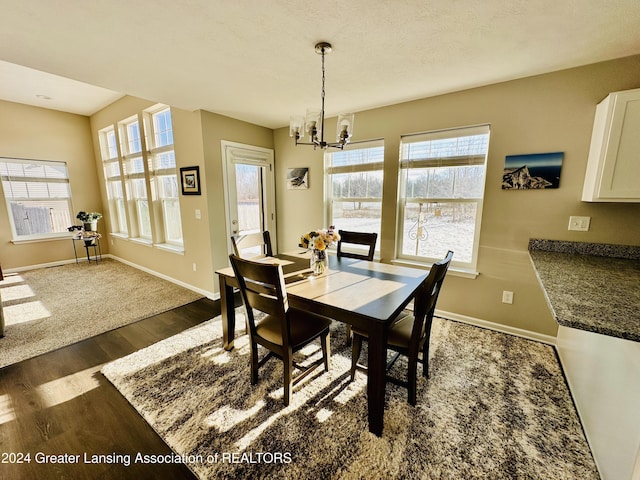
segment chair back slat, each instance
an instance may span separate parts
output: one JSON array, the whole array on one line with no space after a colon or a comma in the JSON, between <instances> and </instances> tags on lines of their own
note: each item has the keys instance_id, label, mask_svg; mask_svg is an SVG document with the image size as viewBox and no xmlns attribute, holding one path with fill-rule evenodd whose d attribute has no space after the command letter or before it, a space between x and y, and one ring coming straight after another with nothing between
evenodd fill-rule
<instances>
[{"instance_id":1,"label":"chair back slat","mask_svg":"<svg viewBox=\"0 0 640 480\"><path fill-rule=\"evenodd\" d=\"M270 235L269 231L265 231L243 235L235 235L231 237L233 247L235 255L242 258L249 258L256 257L273 256ZM260 247L260 253L255 252L256 248L254 247ZM253 254L248 251L253 250Z\"/></svg>"},{"instance_id":2,"label":"chair back slat","mask_svg":"<svg viewBox=\"0 0 640 480\"><path fill-rule=\"evenodd\" d=\"M342 257L373 261L376 243L378 234L376 233L348 231L344 230L339 230L340 239L337 248L337 256ZM356 253L344 250L346 245L359 245L368 247L367 253L365 254Z\"/></svg>"}]
</instances>

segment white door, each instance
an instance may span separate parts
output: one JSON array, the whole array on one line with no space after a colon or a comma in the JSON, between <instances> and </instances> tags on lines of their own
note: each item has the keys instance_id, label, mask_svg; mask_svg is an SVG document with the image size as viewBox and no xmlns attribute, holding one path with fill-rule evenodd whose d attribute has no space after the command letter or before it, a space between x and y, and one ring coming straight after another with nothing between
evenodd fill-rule
<instances>
[{"instance_id":1,"label":"white door","mask_svg":"<svg viewBox=\"0 0 640 480\"><path fill-rule=\"evenodd\" d=\"M252 233L266 230L270 230L273 252L277 252L276 238L275 203L274 157L273 150L226 141L222 141L223 166L225 177L225 207L228 237L228 251L232 252L231 236Z\"/></svg>"}]
</instances>

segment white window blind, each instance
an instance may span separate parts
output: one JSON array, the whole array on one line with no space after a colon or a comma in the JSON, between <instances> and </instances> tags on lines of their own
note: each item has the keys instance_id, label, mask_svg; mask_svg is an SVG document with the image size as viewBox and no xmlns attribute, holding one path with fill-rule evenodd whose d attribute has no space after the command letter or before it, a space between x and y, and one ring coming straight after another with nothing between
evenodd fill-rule
<instances>
[{"instance_id":1,"label":"white window blind","mask_svg":"<svg viewBox=\"0 0 640 480\"><path fill-rule=\"evenodd\" d=\"M8 206L14 239L26 239L44 237L66 232L68 227L73 223L71 219L71 197L66 163L54 161L31 160L8 158L0 158L0 174L4 196Z\"/></svg>"}]
</instances>

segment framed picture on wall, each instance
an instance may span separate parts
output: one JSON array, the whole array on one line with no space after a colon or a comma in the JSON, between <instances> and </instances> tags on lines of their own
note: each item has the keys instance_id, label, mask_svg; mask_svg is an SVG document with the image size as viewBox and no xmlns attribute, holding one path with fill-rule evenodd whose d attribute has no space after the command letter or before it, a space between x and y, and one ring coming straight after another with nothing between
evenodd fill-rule
<instances>
[{"instance_id":1,"label":"framed picture on wall","mask_svg":"<svg viewBox=\"0 0 640 480\"><path fill-rule=\"evenodd\" d=\"M201 195L201 191L199 173L199 166L194 166L190 167L181 167L180 170L181 186L181 190L183 195Z\"/></svg>"},{"instance_id":2,"label":"framed picture on wall","mask_svg":"<svg viewBox=\"0 0 640 480\"><path fill-rule=\"evenodd\" d=\"M308 181L309 167L301 167L299 168L289 168L287 171L287 189L309 189Z\"/></svg>"},{"instance_id":3,"label":"framed picture on wall","mask_svg":"<svg viewBox=\"0 0 640 480\"><path fill-rule=\"evenodd\" d=\"M528 154L522 155L509 155L505 157L505 164L503 175L502 189L507 190L542 189L559 188L560 176L563 160L564 152L555 152L551 153Z\"/></svg>"}]
</instances>

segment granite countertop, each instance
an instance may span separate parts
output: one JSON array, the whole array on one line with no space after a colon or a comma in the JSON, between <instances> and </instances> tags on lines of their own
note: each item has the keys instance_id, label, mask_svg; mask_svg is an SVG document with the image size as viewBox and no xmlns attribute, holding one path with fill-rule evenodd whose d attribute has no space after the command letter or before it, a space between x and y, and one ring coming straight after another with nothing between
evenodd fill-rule
<instances>
[{"instance_id":1,"label":"granite countertop","mask_svg":"<svg viewBox=\"0 0 640 480\"><path fill-rule=\"evenodd\" d=\"M640 247L622 246L576 242L563 242L547 240L530 240L529 251L531 259L554 316L559 325L575 328L634 341L640 342Z\"/></svg>"}]
</instances>

